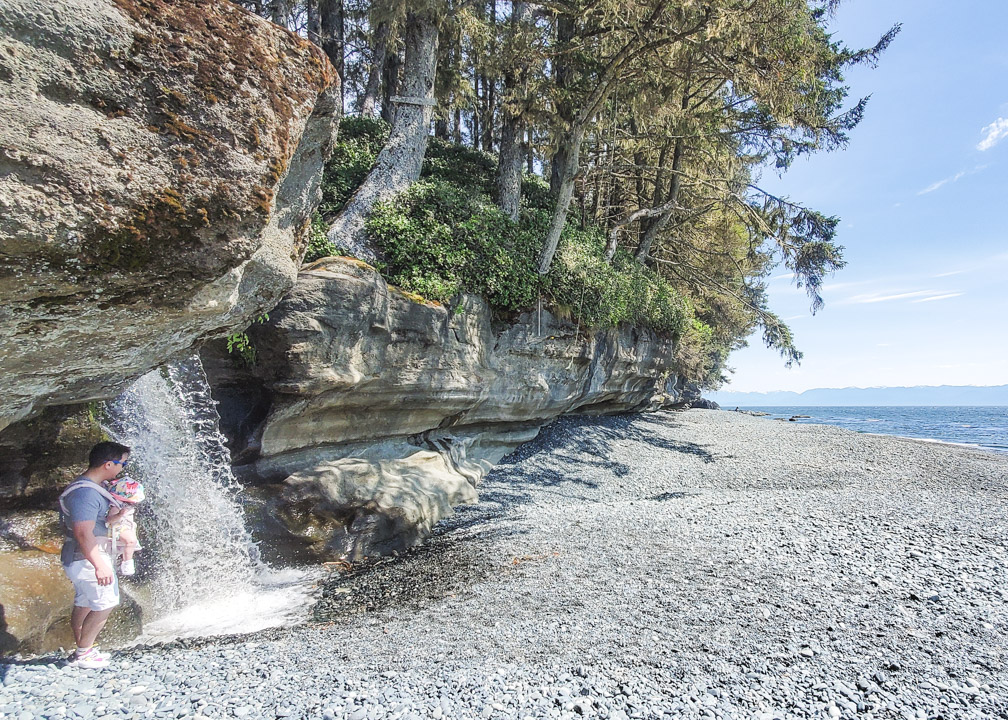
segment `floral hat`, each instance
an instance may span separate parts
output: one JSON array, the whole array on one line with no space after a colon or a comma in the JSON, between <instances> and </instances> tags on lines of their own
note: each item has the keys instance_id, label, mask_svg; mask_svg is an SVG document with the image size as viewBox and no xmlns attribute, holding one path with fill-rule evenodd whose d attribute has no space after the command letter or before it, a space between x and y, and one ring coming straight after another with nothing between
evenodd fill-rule
<instances>
[{"instance_id":1,"label":"floral hat","mask_svg":"<svg viewBox=\"0 0 1008 720\"><path fill-rule=\"evenodd\" d=\"M109 491L115 498L121 501L135 504L143 501L145 497L143 486L137 481L127 477L122 477L113 484Z\"/></svg>"}]
</instances>

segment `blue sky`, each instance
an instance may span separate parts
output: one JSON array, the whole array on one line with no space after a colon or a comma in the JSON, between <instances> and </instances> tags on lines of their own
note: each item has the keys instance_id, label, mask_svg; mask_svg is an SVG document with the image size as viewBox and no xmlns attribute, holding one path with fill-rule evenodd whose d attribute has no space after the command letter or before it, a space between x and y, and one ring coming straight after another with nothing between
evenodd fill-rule
<instances>
[{"instance_id":1,"label":"blue sky","mask_svg":"<svg viewBox=\"0 0 1008 720\"><path fill-rule=\"evenodd\" d=\"M800 366L787 370L779 356L754 335L749 347L733 354L728 364L736 370L725 391L803 390L815 387L1008 384L1008 99L1008 1L990 0L960 4L933 0L850 0L842 5L832 26L836 36L851 46L869 46L896 21L904 27L875 70L857 68L848 74L852 99L871 94L866 116L846 149L798 161L782 179L767 171L760 184L830 215L841 216L838 237L849 265L825 283L825 308L812 318L807 297L782 270L770 283L771 307L788 321L805 356Z\"/></svg>"}]
</instances>

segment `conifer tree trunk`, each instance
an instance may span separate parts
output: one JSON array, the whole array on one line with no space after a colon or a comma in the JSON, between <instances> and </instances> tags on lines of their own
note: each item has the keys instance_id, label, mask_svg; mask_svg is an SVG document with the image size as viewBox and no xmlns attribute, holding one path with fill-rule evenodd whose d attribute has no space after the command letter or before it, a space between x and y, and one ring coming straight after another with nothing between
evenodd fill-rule
<instances>
[{"instance_id":1,"label":"conifer tree trunk","mask_svg":"<svg viewBox=\"0 0 1008 720\"><path fill-rule=\"evenodd\" d=\"M675 211L682 179L681 168L685 142L680 135L676 140L673 155L671 184L665 203L666 209L658 218L649 224L642 238L635 254L635 259L642 264L647 262L654 242L658 235L668 224Z\"/></svg>"},{"instance_id":2,"label":"conifer tree trunk","mask_svg":"<svg viewBox=\"0 0 1008 720\"><path fill-rule=\"evenodd\" d=\"M405 59L401 95L394 98L395 111L389 140L379 154L373 168L329 229L328 236L331 241L365 260L375 260L375 252L363 242L363 232L366 220L376 203L394 196L408 188L419 176L429 139L428 135L434 104L433 96L438 42L438 20L431 13L407 13L403 36L405 47Z\"/></svg>"},{"instance_id":3,"label":"conifer tree trunk","mask_svg":"<svg viewBox=\"0 0 1008 720\"><path fill-rule=\"evenodd\" d=\"M504 78L505 100L502 110L500 152L496 188L499 208L513 220L517 219L520 205L522 168L525 153L521 143L525 128L520 110L515 106L519 96L523 96L527 91L528 65L517 58L513 45L509 49ZM527 2L516 0L512 4L512 11L510 36L513 40L531 18L531 8ZM510 61L511 57L517 61L517 65Z\"/></svg>"},{"instance_id":4,"label":"conifer tree trunk","mask_svg":"<svg viewBox=\"0 0 1008 720\"><path fill-rule=\"evenodd\" d=\"M380 22L375 30L372 47L372 61L369 68L368 77L362 104L362 114L366 117L373 117L376 113L379 93L386 60L388 37L388 23Z\"/></svg>"},{"instance_id":5,"label":"conifer tree trunk","mask_svg":"<svg viewBox=\"0 0 1008 720\"><path fill-rule=\"evenodd\" d=\"M271 0L271 6L270 4L272 22L285 28L289 14L289 8L287 0Z\"/></svg>"},{"instance_id":6,"label":"conifer tree trunk","mask_svg":"<svg viewBox=\"0 0 1008 720\"><path fill-rule=\"evenodd\" d=\"M538 262L538 273L544 276L549 270L565 224L574 189L576 173L579 165L580 148L586 128L584 123L577 123L572 131L565 133L554 156L551 180L557 178L556 204L550 226ZM558 163L558 158L562 158L562 164Z\"/></svg>"},{"instance_id":7,"label":"conifer tree trunk","mask_svg":"<svg viewBox=\"0 0 1008 720\"><path fill-rule=\"evenodd\" d=\"M321 27L319 11L319 0L306 0L305 6L306 10L306 30L308 39L312 42L321 47Z\"/></svg>"},{"instance_id":8,"label":"conifer tree trunk","mask_svg":"<svg viewBox=\"0 0 1008 720\"><path fill-rule=\"evenodd\" d=\"M345 26L343 0L319 0L319 11L322 42L321 46L341 79L340 104L340 111L342 115L344 102L343 95L345 68Z\"/></svg>"},{"instance_id":9,"label":"conifer tree trunk","mask_svg":"<svg viewBox=\"0 0 1008 720\"><path fill-rule=\"evenodd\" d=\"M483 151L492 152L494 135L497 97L496 89L497 85L495 76L484 74L483 79L485 98L485 112L483 124L483 135L482 139ZM500 51L496 44L496 14L497 4L496 0L490 0L489 7L489 20L491 28L490 54L495 54Z\"/></svg>"},{"instance_id":10,"label":"conifer tree trunk","mask_svg":"<svg viewBox=\"0 0 1008 720\"><path fill-rule=\"evenodd\" d=\"M682 182L682 162L685 149L685 143L682 131L676 133L671 170L672 174L668 195L663 198L665 209L659 217L648 225L635 254L635 260L643 264L647 264L655 240L668 224L676 210L678 197ZM688 110L690 102L693 64L691 57L688 63L680 107L684 116ZM657 195L661 188L656 188Z\"/></svg>"},{"instance_id":11,"label":"conifer tree trunk","mask_svg":"<svg viewBox=\"0 0 1008 720\"><path fill-rule=\"evenodd\" d=\"M644 176L644 155L642 145L636 144L633 157L635 169L635 191L637 208L644 206L644 189L645 185ZM635 119L632 112L629 118L629 129L632 136L636 141L639 131Z\"/></svg>"},{"instance_id":12,"label":"conifer tree trunk","mask_svg":"<svg viewBox=\"0 0 1008 720\"><path fill-rule=\"evenodd\" d=\"M478 149L481 135L480 134L480 76L477 70L474 69L474 83L473 87L474 93L474 100L471 121L471 141L473 148Z\"/></svg>"},{"instance_id":13,"label":"conifer tree trunk","mask_svg":"<svg viewBox=\"0 0 1008 720\"><path fill-rule=\"evenodd\" d=\"M452 139L455 144L462 145L463 120L462 119L462 98L457 88L453 92L453 102ZM461 33L457 31L453 33L452 42L452 54L456 70L460 81L463 71L463 62L461 42Z\"/></svg>"},{"instance_id":14,"label":"conifer tree trunk","mask_svg":"<svg viewBox=\"0 0 1008 720\"><path fill-rule=\"evenodd\" d=\"M489 152L493 152L494 121L496 110L496 90L495 83L488 79L484 75L484 84L486 95L485 112L483 126L482 146L484 151Z\"/></svg>"},{"instance_id":15,"label":"conifer tree trunk","mask_svg":"<svg viewBox=\"0 0 1008 720\"><path fill-rule=\"evenodd\" d=\"M397 48L388 48L384 64L383 97L381 116L387 123L392 124L395 112L395 107L390 99L399 92L400 73L402 62Z\"/></svg>"},{"instance_id":16,"label":"conifer tree trunk","mask_svg":"<svg viewBox=\"0 0 1008 720\"><path fill-rule=\"evenodd\" d=\"M497 180L497 188L498 204L502 211L513 220L517 220L520 206L522 169L524 158L520 140L521 130L518 118L510 113L506 113L502 123L501 136L501 142Z\"/></svg>"},{"instance_id":17,"label":"conifer tree trunk","mask_svg":"<svg viewBox=\"0 0 1008 720\"><path fill-rule=\"evenodd\" d=\"M550 190L552 196L559 198L565 169L569 166L568 147L564 142L559 142L551 161ZM554 78L557 87L561 92L569 87L573 77L573 71L568 60L561 55L554 60ZM557 46L562 49L573 40L575 31L575 18L570 15L560 15L557 22ZM562 100L556 107L557 114L565 130L569 131L576 116L576 110L567 100Z\"/></svg>"}]
</instances>

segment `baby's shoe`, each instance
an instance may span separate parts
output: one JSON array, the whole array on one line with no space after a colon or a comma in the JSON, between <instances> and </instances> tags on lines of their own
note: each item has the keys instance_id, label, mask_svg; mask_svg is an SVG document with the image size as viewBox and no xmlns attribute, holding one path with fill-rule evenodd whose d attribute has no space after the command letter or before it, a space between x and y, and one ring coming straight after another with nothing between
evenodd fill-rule
<instances>
[{"instance_id":1,"label":"baby's shoe","mask_svg":"<svg viewBox=\"0 0 1008 720\"><path fill-rule=\"evenodd\" d=\"M128 560L124 559L121 563L120 570L121 575L126 576L134 576L136 571L135 566L135 561L132 557Z\"/></svg>"}]
</instances>

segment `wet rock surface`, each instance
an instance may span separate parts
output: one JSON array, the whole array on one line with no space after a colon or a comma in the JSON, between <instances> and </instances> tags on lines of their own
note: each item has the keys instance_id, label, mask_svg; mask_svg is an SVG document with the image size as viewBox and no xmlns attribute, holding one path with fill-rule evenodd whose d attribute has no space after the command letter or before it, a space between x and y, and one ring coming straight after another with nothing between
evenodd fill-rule
<instances>
[{"instance_id":1,"label":"wet rock surface","mask_svg":"<svg viewBox=\"0 0 1008 720\"><path fill-rule=\"evenodd\" d=\"M137 687L121 690L96 671L80 671L48 657L4 665L0 710L7 717L138 716L296 718L856 718L1002 718L1008 711L1008 524L1004 515L1008 456L811 425L784 424L738 414L694 411L594 419L562 419L507 458L484 481L479 505L461 507L423 547L347 572L334 568L308 625L258 635L121 651L114 661Z\"/></svg>"}]
</instances>

